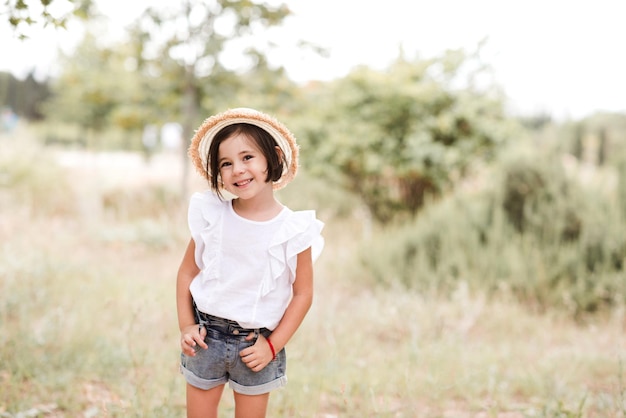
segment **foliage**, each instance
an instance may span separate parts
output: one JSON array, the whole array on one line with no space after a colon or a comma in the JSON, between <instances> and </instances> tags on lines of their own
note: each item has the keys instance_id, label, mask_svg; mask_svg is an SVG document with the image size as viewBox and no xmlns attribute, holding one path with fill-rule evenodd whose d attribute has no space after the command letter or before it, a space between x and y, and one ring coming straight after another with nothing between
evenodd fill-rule
<instances>
[{"instance_id":1,"label":"foliage","mask_svg":"<svg viewBox=\"0 0 626 418\"><path fill-rule=\"evenodd\" d=\"M612 113L600 112L587 117L581 120L567 122L555 127L553 137L560 139L562 151L571 153L579 161L586 164L613 165L626 158L626 113Z\"/></svg>"},{"instance_id":2,"label":"foliage","mask_svg":"<svg viewBox=\"0 0 626 418\"><path fill-rule=\"evenodd\" d=\"M321 112L324 118L308 130L308 145L316 149L316 161L327 161L341 173L344 185L358 193L378 221L387 222L402 213L414 215L424 204L429 195L439 195L468 173L474 164L490 159L494 152L505 140L511 123L505 115L500 97L494 92L473 82L484 69L471 67L476 61L459 50L435 59L408 61L401 57L385 72L361 68L335 83L328 94L333 101Z\"/></svg>"},{"instance_id":3,"label":"foliage","mask_svg":"<svg viewBox=\"0 0 626 418\"><path fill-rule=\"evenodd\" d=\"M621 219L626 222L626 158L625 158L619 162L617 167L618 173L618 183L619 187L618 192L618 202L621 212Z\"/></svg>"},{"instance_id":4,"label":"foliage","mask_svg":"<svg viewBox=\"0 0 626 418\"><path fill-rule=\"evenodd\" d=\"M543 161L539 162L522 159L515 159L506 163L502 188L502 208L508 221L518 233L535 235L541 240L550 240L555 239L557 243L570 241L578 239L581 233L582 226L580 217L577 212L581 210L580 205L586 203L576 195L576 185L567 179L559 165Z\"/></svg>"},{"instance_id":5,"label":"foliage","mask_svg":"<svg viewBox=\"0 0 626 418\"><path fill-rule=\"evenodd\" d=\"M184 134L184 138L190 138L192 131L206 115L200 115L200 106L210 114L221 108L220 98L227 97L229 83L233 80L231 73L222 63L222 54L226 47L238 40L251 41L245 37L256 33L260 29L279 25L290 12L285 5L272 6L265 4L258 4L248 0L217 0L210 2L190 0L177 3L171 3L166 7L149 7L131 29L132 38L137 49L138 71L148 76L155 82L164 83L166 91L171 91L178 100L171 103L177 105L175 115L181 115ZM259 55L256 50L252 49L253 53Z\"/></svg>"},{"instance_id":6,"label":"foliage","mask_svg":"<svg viewBox=\"0 0 626 418\"><path fill-rule=\"evenodd\" d=\"M0 9L0 15L7 15L9 23L19 38L24 39L28 38L27 32L29 27L36 26L40 26L45 27L50 25L56 28L66 28L68 22L73 18L86 18L93 13L94 0L63 0L59 1L47 0L41 0L37 2L25 0L6 0L3 5L5 9Z\"/></svg>"},{"instance_id":7,"label":"foliage","mask_svg":"<svg viewBox=\"0 0 626 418\"><path fill-rule=\"evenodd\" d=\"M35 79L32 73L23 80L18 79L9 73L0 72L0 107L7 107L20 116L32 120L37 120L43 118L41 104L44 101L50 96L49 86L47 82L41 82Z\"/></svg>"},{"instance_id":8,"label":"foliage","mask_svg":"<svg viewBox=\"0 0 626 418\"><path fill-rule=\"evenodd\" d=\"M281 69L271 70L254 35L262 29L277 25L290 13L286 6L259 4L246 0L217 0L209 2L188 0L181 2L149 7L128 29L128 40L112 46L99 45L97 33L90 33L79 47L74 59L66 62L63 74L54 84L54 97L47 105L47 115L53 119L80 124L89 145L93 146L105 126L114 126L131 134L139 132L146 125L158 125L168 122L179 122L182 126L183 139L190 140L193 130L206 116L233 104L240 105L237 99L254 97L259 94L270 94L278 100L289 94L293 85L285 76ZM222 63L224 50L238 41L252 45L241 53L250 57L252 64L248 74L241 76L234 70L226 68ZM184 165L181 195L186 196L186 177L189 170ZM277 104L264 101L267 111L274 110Z\"/></svg>"},{"instance_id":9,"label":"foliage","mask_svg":"<svg viewBox=\"0 0 626 418\"><path fill-rule=\"evenodd\" d=\"M131 130L140 128L148 121L147 111L140 101L150 98L149 91L141 92L142 82L139 74L127 70L124 65L128 52L123 47L112 49L99 48L93 35L88 34L74 56L65 58L64 73L52 83L53 96L44 106L48 119L74 124L81 127L85 134L90 131L101 132L112 127L121 127Z\"/></svg>"},{"instance_id":10,"label":"foliage","mask_svg":"<svg viewBox=\"0 0 626 418\"><path fill-rule=\"evenodd\" d=\"M408 287L438 294L448 294L462 283L467 283L475 290L486 290L492 294L510 293L529 305L541 310L556 306L575 315L626 304L626 287L623 278L626 273L626 226L614 201L615 189L608 195L602 190L581 187L577 180L566 175L554 160L535 156L522 158L518 156L502 161L500 170L487 173L496 183L480 192L457 195L431 205L414 221L388 230L361 250L361 259L365 267L378 281L391 284L399 282Z\"/></svg>"},{"instance_id":11,"label":"foliage","mask_svg":"<svg viewBox=\"0 0 626 418\"><path fill-rule=\"evenodd\" d=\"M163 92L151 86L150 81L136 71L132 61L132 44L121 44L108 48L98 45L98 39L89 32L72 57L64 57L63 72L59 77L51 81L52 96L43 106L49 125L60 124L80 127L80 135L72 140L90 148L105 149L141 149L141 142L132 140L141 137L140 133L145 125L163 121ZM107 140L107 133L114 133L117 140Z\"/></svg>"}]
</instances>

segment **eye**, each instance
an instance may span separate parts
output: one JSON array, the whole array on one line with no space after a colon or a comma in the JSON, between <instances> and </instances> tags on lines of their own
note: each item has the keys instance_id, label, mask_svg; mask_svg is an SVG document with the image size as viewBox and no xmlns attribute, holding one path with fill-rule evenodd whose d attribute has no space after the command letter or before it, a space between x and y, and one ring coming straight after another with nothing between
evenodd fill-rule
<instances>
[{"instance_id":1,"label":"eye","mask_svg":"<svg viewBox=\"0 0 626 418\"><path fill-rule=\"evenodd\" d=\"M225 162L227 161L223 162L220 164L220 168L224 168L231 165L231 163L229 162Z\"/></svg>"},{"instance_id":2,"label":"eye","mask_svg":"<svg viewBox=\"0 0 626 418\"><path fill-rule=\"evenodd\" d=\"M246 155L243 157L244 161L250 160L251 159L255 157L252 155Z\"/></svg>"}]
</instances>

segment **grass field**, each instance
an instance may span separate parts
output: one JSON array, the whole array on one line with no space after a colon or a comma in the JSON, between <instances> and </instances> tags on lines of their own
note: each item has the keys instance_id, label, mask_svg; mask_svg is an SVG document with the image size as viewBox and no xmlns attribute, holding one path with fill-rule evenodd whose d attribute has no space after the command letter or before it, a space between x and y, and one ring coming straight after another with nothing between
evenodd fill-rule
<instances>
[{"instance_id":1,"label":"grass field","mask_svg":"<svg viewBox=\"0 0 626 418\"><path fill-rule=\"evenodd\" d=\"M174 289L176 271L187 240L185 203L176 198L180 168L177 156L158 155L148 164L139 155L65 153L55 158L59 165L40 157L40 149L21 151L3 162L14 167L24 158L24 167L38 166L39 173L14 184L0 176L0 300L0 417L184 417L184 381L178 370L179 351ZM353 254L364 228L356 218L336 216L332 207L322 207L318 213L325 222L326 249L316 264L316 294L314 304L301 329L287 347L289 385L271 395L269 417L624 417L626 409L624 310L619 308L608 314L576 322L555 310L538 314L509 299L488 300L462 286L446 298L375 286L354 260ZM223 398L222 417L232 416L233 404L229 389ZM285 203L297 208L308 205L293 192ZM192 175L189 187L191 191L204 187Z\"/></svg>"}]
</instances>

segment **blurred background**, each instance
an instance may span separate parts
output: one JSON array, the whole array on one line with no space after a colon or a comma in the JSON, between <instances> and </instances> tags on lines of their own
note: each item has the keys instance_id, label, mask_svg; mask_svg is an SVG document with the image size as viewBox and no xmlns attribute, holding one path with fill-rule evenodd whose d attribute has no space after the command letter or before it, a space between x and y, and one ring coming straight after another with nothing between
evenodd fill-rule
<instances>
[{"instance_id":1,"label":"blurred background","mask_svg":"<svg viewBox=\"0 0 626 418\"><path fill-rule=\"evenodd\" d=\"M316 298L310 314L288 347L290 385L271 396L269 417L625 417L624 326L626 293L626 57L622 54L624 6L618 0L509 3L492 1L388 2L329 1L299 2L228 0L166 2L73 0L35 1L6 0L0 9L0 417L177 417L185 415L184 382L178 371L179 346L174 294L176 272L189 236L185 217L190 194L207 188L190 164L185 152L194 131L206 117L231 107L253 107L276 116L294 132L301 149L301 169L296 180L277 197L294 210L315 209L325 224L326 249L316 264ZM226 391L221 414L232 417L233 401Z\"/></svg>"}]
</instances>

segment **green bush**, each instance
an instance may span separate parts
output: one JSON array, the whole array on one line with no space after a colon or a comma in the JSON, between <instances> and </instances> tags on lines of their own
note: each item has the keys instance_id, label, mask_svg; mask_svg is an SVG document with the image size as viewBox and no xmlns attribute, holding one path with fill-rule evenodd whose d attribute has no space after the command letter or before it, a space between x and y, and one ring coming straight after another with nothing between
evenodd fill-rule
<instances>
[{"instance_id":1,"label":"green bush","mask_svg":"<svg viewBox=\"0 0 626 418\"><path fill-rule=\"evenodd\" d=\"M459 194L432 204L410 224L386 229L360 249L360 260L376 281L389 285L400 283L407 287L440 294L452 293L463 281L475 290L493 295L505 291L538 309L557 307L567 309L575 315L585 312L591 312L626 302L626 290L624 282L626 254L626 226L612 197L591 189L584 189L563 173L553 161L535 158L513 160L505 163L494 174L496 180L493 188L472 194Z\"/></svg>"},{"instance_id":2,"label":"green bush","mask_svg":"<svg viewBox=\"0 0 626 418\"><path fill-rule=\"evenodd\" d=\"M626 222L626 156L624 159L618 163L618 183L617 185L618 189L618 199L621 215L622 220Z\"/></svg>"},{"instance_id":3,"label":"green bush","mask_svg":"<svg viewBox=\"0 0 626 418\"><path fill-rule=\"evenodd\" d=\"M502 207L510 224L520 233L528 233L538 236L544 240L568 241L577 239L581 232L581 222L579 212L585 203L580 197L576 187L567 180L561 168L556 164L549 162L523 159L513 161L507 165L503 174L502 197Z\"/></svg>"}]
</instances>

